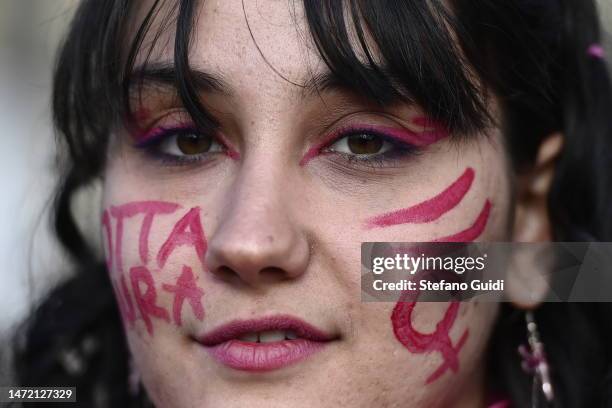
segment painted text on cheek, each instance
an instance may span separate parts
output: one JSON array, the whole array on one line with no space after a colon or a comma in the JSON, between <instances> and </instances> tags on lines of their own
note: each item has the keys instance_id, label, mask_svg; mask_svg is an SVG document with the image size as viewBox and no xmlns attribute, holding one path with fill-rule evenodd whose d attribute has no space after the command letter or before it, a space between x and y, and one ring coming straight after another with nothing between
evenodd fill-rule
<instances>
[{"instance_id":1,"label":"painted text on cheek","mask_svg":"<svg viewBox=\"0 0 612 408\"><path fill-rule=\"evenodd\" d=\"M460 305L456 300L449 304L442 319L437 323L435 331L431 333L422 333L413 326L413 312L418 303L413 297L413 293L405 292L391 314L391 320L394 334L397 340L409 351L416 354L431 353L439 353L443 360L442 364L425 380L428 384L440 378L448 369L456 373L459 368L459 353L468 338L468 332L466 328L455 345L450 338L450 332L455 322ZM471 189L475 176L473 168L467 168L459 178L436 196L411 207L374 217L366 221L365 228L384 228L402 224L420 224L432 222L450 212L459 205ZM478 239L484 231L488 222L492 205L489 199L486 199L479 214L474 222L466 228L458 232L431 240L431 242L469 242Z\"/></svg>"},{"instance_id":2,"label":"painted text on cheek","mask_svg":"<svg viewBox=\"0 0 612 408\"><path fill-rule=\"evenodd\" d=\"M117 272L111 274L111 279L125 324L132 326L139 317L142 321L148 333L152 335L154 330L153 320L157 320L182 326L182 317L185 306L189 306L195 318L201 321L204 317L204 309L202 299L204 292L197 284L196 276L188 265L182 265L181 272L176 280L163 282L160 286L162 291L173 294L174 299L172 305L172 320L169 312L158 300L159 289L156 282L160 277L156 278L151 270L177 269L177 263L166 264L177 248L185 246L192 247L202 265L207 246L206 239L200 218L200 209L196 207L189 209L175 224L157 253L155 267L150 265L149 246L149 238L155 217L174 215L180 208L179 204L155 201L139 201L112 207L104 212L102 218L103 230L106 236L107 252L107 263L110 271ZM124 229L127 222L138 215L142 216L138 237L138 246L139 258L136 265L129 265L128 273L124 273L123 242ZM115 220L114 231L111 218Z\"/></svg>"},{"instance_id":3,"label":"painted text on cheek","mask_svg":"<svg viewBox=\"0 0 612 408\"><path fill-rule=\"evenodd\" d=\"M455 301L451 302L447 309L443 318L437 324L434 333L423 333L417 330L413 325L412 314L418 302L414 301L405 301L401 298L393 310L391 318L393 326L394 334L401 344L411 352L416 354L438 352L443 360L442 364L427 378L426 383L429 384L442 376L449 369L454 372L457 372L459 368L459 352L465 343L468 337L468 330L466 329L461 336L456 345L453 345L450 335L450 331L456 319L459 307L459 303Z\"/></svg>"}]
</instances>

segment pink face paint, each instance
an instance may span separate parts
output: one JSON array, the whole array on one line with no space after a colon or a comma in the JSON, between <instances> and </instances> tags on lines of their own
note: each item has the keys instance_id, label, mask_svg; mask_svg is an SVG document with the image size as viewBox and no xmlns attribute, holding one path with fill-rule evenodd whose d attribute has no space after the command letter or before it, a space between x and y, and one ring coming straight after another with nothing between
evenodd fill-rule
<instances>
[{"instance_id":1,"label":"pink face paint","mask_svg":"<svg viewBox=\"0 0 612 408\"><path fill-rule=\"evenodd\" d=\"M164 126L158 126L151 129L140 130L133 133L133 137L136 143L136 147L142 147L154 144L160 141L165 137L171 132L187 132L196 131L192 125L188 124L176 124L178 125Z\"/></svg>"},{"instance_id":2,"label":"pink face paint","mask_svg":"<svg viewBox=\"0 0 612 408\"><path fill-rule=\"evenodd\" d=\"M300 167L305 165L310 161L321 153L322 149L326 147L333 139L331 136L330 138L328 138L323 142L317 144L308 150L299 163ZM336 136L334 133L334 137Z\"/></svg>"},{"instance_id":3,"label":"pink face paint","mask_svg":"<svg viewBox=\"0 0 612 408\"><path fill-rule=\"evenodd\" d=\"M449 333L456 319L460 304L456 301L451 301L442 320L437 323L435 332L429 334L425 334L418 331L412 326L412 313L418 302L411 300L415 295L411 292L404 292L394 308L391 318L394 333L399 342L412 353L424 353L439 352L443 359L443 363L426 379L426 385L438 379L448 370L457 372L459 368L459 353L466 341L469 333L466 328L457 343L453 345ZM433 242L470 242L475 240L481 235L485 228L490 214L491 202L487 200L482 211L473 225L467 229L459 233L432 241Z\"/></svg>"},{"instance_id":4,"label":"pink face paint","mask_svg":"<svg viewBox=\"0 0 612 408\"><path fill-rule=\"evenodd\" d=\"M437 324L434 333L424 333L420 332L413 327L412 320L412 314L417 303L416 301L404 302L406 296L414 296L406 292L402 296L396 305L392 313L391 319L395 336L401 344L411 352L417 354L437 352L442 356L443 362L434 372L430 374L426 380L426 385L438 379L449 369L454 372L457 372L459 368L459 360L458 356L459 352L467 340L469 333L467 329L462 334L456 345L453 345L450 335L450 331L456 319L460 304L456 301L451 302L447 309L443 318Z\"/></svg>"},{"instance_id":5,"label":"pink face paint","mask_svg":"<svg viewBox=\"0 0 612 408\"><path fill-rule=\"evenodd\" d=\"M230 150L228 150L227 153L226 153L229 158L233 160L239 160L241 156L240 155L238 152Z\"/></svg>"},{"instance_id":6,"label":"pink face paint","mask_svg":"<svg viewBox=\"0 0 612 408\"><path fill-rule=\"evenodd\" d=\"M230 142L224 137L220 134L219 133L218 137L222 144L225 146L226 150L225 152L227 156L228 157L233 160L240 160L241 156L240 154Z\"/></svg>"},{"instance_id":7,"label":"pink face paint","mask_svg":"<svg viewBox=\"0 0 612 408\"><path fill-rule=\"evenodd\" d=\"M193 246L203 266L204 264L204 257L207 247L207 243L200 219L200 207L194 207L181 219L175 225L169 236L158 252L157 257L158 267L163 268L172 252L178 247L186 245Z\"/></svg>"},{"instance_id":8,"label":"pink face paint","mask_svg":"<svg viewBox=\"0 0 612 408\"><path fill-rule=\"evenodd\" d=\"M415 132L405 128L367 125L361 125L357 126L345 127L334 132L330 135L322 142L317 144L308 150L299 163L302 167L315 157L321 154L323 149L327 147L333 142L346 136L360 132L369 132L382 135L416 147L425 147L447 137L449 133L441 127L436 127L419 132Z\"/></svg>"},{"instance_id":9,"label":"pink face paint","mask_svg":"<svg viewBox=\"0 0 612 408\"><path fill-rule=\"evenodd\" d=\"M176 325L181 327L182 323L181 314L182 316L182 307L185 300L188 301L196 318L201 321L204 317L204 309L201 301L204 291L198 287L193 273L191 268L184 266L181 275L177 280L175 285L163 284L162 287L166 292L174 293L173 312L173 318Z\"/></svg>"},{"instance_id":10,"label":"pink face paint","mask_svg":"<svg viewBox=\"0 0 612 408\"><path fill-rule=\"evenodd\" d=\"M123 321L127 328L128 323L130 326L134 323L136 318L134 306L125 281L125 275L121 275L119 283L112 279L112 285L114 290L118 305L121 316Z\"/></svg>"},{"instance_id":11,"label":"pink face paint","mask_svg":"<svg viewBox=\"0 0 612 408\"><path fill-rule=\"evenodd\" d=\"M484 205L484 206L475 222L471 226L464 230L458 233L448 236L436 239L431 242L470 242L476 240L482 233L486 227L490 215L490 211L492 206L490 200L487 200Z\"/></svg>"},{"instance_id":12,"label":"pink face paint","mask_svg":"<svg viewBox=\"0 0 612 408\"><path fill-rule=\"evenodd\" d=\"M423 117L417 117L413 119L411 121L414 125L419 126L426 128L437 129L440 131L444 131L448 132L448 130L446 130L445 126L425 116L421 116Z\"/></svg>"},{"instance_id":13,"label":"pink face paint","mask_svg":"<svg viewBox=\"0 0 612 408\"><path fill-rule=\"evenodd\" d=\"M457 180L441 193L430 199L411 207L371 218L366 223L367 228L387 227L395 225L410 223L424 223L436 220L459 204L469 190L474 179L474 170L468 167L463 174Z\"/></svg>"},{"instance_id":14,"label":"pink face paint","mask_svg":"<svg viewBox=\"0 0 612 408\"><path fill-rule=\"evenodd\" d=\"M151 317L159 318L168 322L170 321L167 310L156 304L157 295L154 283L153 277L148 269L143 266L130 268L130 276L132 289L141 317L144 321L147 332L153 336L153 327ZM142 283L146 288L144 292L142 290Z\"/></svg>"},{"instance_id":15,"label":"pink face paint","mask_svg":"<svg viewBox=\"0 0 612 408\"><path fill-rule=\"evenodd\" d=\"M148 240L151 227L155 215L162 214L170 214L180 207L176 204L158 201L142 201L140 202L132 202L118 206L112 206L110 211L113 217L116 218L115 258L117 270L121 273L123 271L122 250L122 243L124 219L133 217L138 214L145 214L140 228L139 245L139 253L143 264L146 265L148 261Z\"/></svg>"}]
</instances>

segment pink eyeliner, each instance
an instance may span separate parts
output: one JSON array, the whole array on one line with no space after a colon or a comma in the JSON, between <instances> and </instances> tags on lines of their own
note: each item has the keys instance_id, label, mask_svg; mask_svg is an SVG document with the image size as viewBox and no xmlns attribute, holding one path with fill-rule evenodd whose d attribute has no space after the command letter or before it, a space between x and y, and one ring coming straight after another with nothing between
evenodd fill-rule
<instances>
[{"instance_id":1,"label":"pink eyeliner","mask_svg":"<svg viewBox=\"0 0 612 408\"><path fill-rule=\"evenodd\" d=\"M378 132L404 142L411 144L418 147L424 147L434 143L448 136L448 133L439 129L428 130L420 132L414 132L410 130L390 127L366 126L364 127L359 127L358 130L371 130L375 132Z\"/></svg>"},{"instance_id":2,"label":"pink eyeliner","mask_svg":"<svg viewBox=\"0 0 612 408\"><path fill-rule=\"evenodd\" d=\"M161 126L148 130L135 133L134 138L136 142L136 147L145 147L155 143L165 136L168 131L187 131L194 130L193 126L189 124L181 124L176 126L166 127ZM220 134L217 134L216 137L221 144L227 149L225 153L231 160L239 160L241 156L237 150L227 141L227 139Z\"/></svg>"},{"instance_id":3,"label":"pink eyeliner","mask_svg":"<svg viewBox=\"0 0 612 408\"><path fill-rule=\"evenodd\" d=\"M371 218L366 223L367 228L387 227L395 225L410 223L424 223L434 221L451 210L459 204L470 189L473 182L475 173L472 168L467 168L463 174L457 180L441 193L434 197L409 208L403 209Z\"/></svg>"},{"instance_id":4,"label":"pink eyeliner","mask_svg":"<svg viewBox=\"0 0 612 408\"><path fill-rule=\"evenodd\" d=\"M334 134L327 138L322 142L317 144L309 149L300 161L298 165L302 166L306 165L312 159L320 154L322 149L328 145L336 136L335 132Z\"/></svg>"},{"instance_id":5,"label":"pink eyeliner","mask_svg":"<svg viewBox=\"0 0 612 408\"><path fill-rule=\"evenodd\" d=\"M443 127L436 127L432 129L416 132L403 128L381 126L363 125L353 126L340 129L334 132L322 142L317 144L308 150L300 161L300 166L303 166L321 153L321 150L329 145L329 143L340 137L342 134L346 134L371 131L371 132L380 134L417 147L425 147L447 137L449 134ZM417 118L411 122L416 124L423 123L427 119L421 118Z\"/></svg>"},{"instance_id":6,"label":"pink eyeliner","mask_svg":"<svg viewBox=\"0 0 612 408\"><path fill-rule=\"evenodd\" d=\"M227 149L225 153L230 159L235 160L239 160L241 157L238 151L233 148L225 139L221 139L222 142L226 148Z\"/></svg>"},{"instance_id":7,"label":"pink eyeliner","mask_svg":"<svg viewBox=\"0 0 612 408\"><path fill-rule=\"evenodd\" d=\"M186 131L193 130L193 126L186 124L175 125L168 127L160 126L147 130L134 133L134 138L136 142L137 147L144 147L148 145L152 144L158 141L169 131Z\"/></svg>"}]
</instances>

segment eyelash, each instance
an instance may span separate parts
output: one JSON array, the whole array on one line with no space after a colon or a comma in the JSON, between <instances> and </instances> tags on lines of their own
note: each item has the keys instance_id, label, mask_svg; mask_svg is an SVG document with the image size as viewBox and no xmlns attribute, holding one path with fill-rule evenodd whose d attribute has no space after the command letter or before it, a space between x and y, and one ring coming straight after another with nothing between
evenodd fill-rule
<instances>
[{"instance_id":1,"label":"eyelash","mask_svg":"<svg viewBox=\"0 0 612 408\"><path fill-rule=\"evenodd\" d=\"M204 160L206 156L217 152L209 152L196 155L187 155L181 156L164 153L159 150L161 145L173 137L177 137L183 134L202 134L198 130L190 126L181 126L179 127L157 127L146 133L143 137L144 141L138 142L134 145L137 149L141 149L150 157L158 161L163 165L168 166L186 166L198 163ZM221 145L225 150L228 147L223 143L213 136L213 142Z\"/></svg>"},{"instance_id":2,"label":"eyelash","mask_svg":"<svg viewBox=\"0 0 612 408\"><path fill-rule=\"evenodd\" d=\"M367 128L351 128L338 131L331 137L331 141L325 144L318 152L322 155L328 155L332 153L349 165L354 167L363 166L376 168L396 166L402 159L416 155L421 152L420 147L399 140L382 132ZM164 153L159 150L161 145L172 137L180 136L182 134L198 134L197 129L189 126L181 126L179 127L158 127L148 132L143 136L143 141L135 143L135 147L142 150L150 157L167 166L187 166L201 162L209 155L217 152L209 152L196 155L187 155L181 156ZM365 156L330 150L330 147L342 140L356 135L370 135L378 137L383 141L391 144L391 149L387 152ZM226 145L217 138L213 136L214 141L227 149Z\"/></svg>"},{"instance_id":3,"label":"eyelash","mask_svg":"<svg viewBox=\"0 0 612 408\"><path fill-rule=\"evenodd\" d=\"M412 144L401 141L396 138L379 131L369 128L351 128L337 131L334 138L333 136L330 142L324 145L319 151L323 154L334 153L350 165L355 166L363 166L375 168L387 167L391 167L398 164L404 159L417 155L421 152L421 148ZM392 146L390 150L386 152L367 156L363 156L330 150L328 149L341 140L356 135L370 135L378 137L384 142L390 143Z\"/></svg>"}]
</instances>

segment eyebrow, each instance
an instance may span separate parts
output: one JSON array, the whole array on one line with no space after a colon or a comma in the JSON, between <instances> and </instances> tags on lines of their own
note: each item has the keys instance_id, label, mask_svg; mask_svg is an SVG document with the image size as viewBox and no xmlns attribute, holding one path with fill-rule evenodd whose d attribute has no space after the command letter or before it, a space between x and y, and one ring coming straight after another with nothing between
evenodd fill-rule
<instances>
[{"instance_id":1,"label":"eyebrow","mask_svg":"<svg viewBox=\"0 0 612 408\"><path fill-rule=\"evenodd\" d=\"M330 71L327 71L311 75L313 76L302 85L303 89L303 96L309 96L326 91L352 91L353 89L344 81L334 73Z\"/></svg>"},{"instance_id":2,"label":"eyebrow","mask_svg":"<svg viewBox=\"0 0 612 408\"><path fill-rule=\"evenodd\" d=\"M129 83L138 86L156 84L171 87L176 87L177 71L172 63L149 63L149 64L135 68L129 78ZM302 84L291 82L285 78L281 78L303 89L301 94L305 97L325 91L330 91L334 90L343 91L349 91L352 89L335 74L329 71L314 74L306 81ZM188 74L191 78L196 91L201 92L213 92L228 95L233 94L233 88L221 75L209 72L199 68L190 68Z\"/></svg>"},{"instance_id":3,"label":"eyebrow","mask_svg":"<svg viewBox=\"0 0 612 408\"><path fill-rule=\"evenodd\" d=\"M130 87L134 86L138 87L144 85L154 84L172 87L176 87L177 83L177 71L174 65L169 63L150 63L134 69L129 78ZM206 72L200 69L190 68L188 71L188 75L191 79L196 91L201 92L205 91L231 95L232 87L219 75Z\"/></svg>"}]
</instances>

